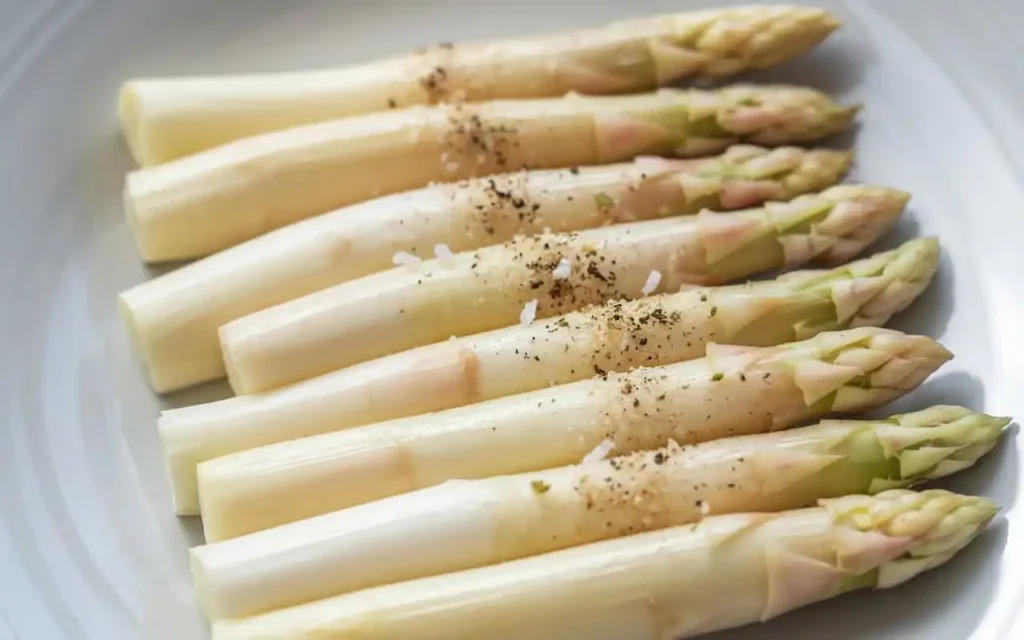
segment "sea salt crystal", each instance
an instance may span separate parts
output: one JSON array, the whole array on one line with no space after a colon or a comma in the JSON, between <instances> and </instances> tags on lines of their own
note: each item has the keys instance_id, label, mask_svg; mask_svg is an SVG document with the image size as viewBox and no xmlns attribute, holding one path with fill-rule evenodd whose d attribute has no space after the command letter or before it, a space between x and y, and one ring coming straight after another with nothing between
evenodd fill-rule
<instances>
[{"instance_id":1,"label":"sea salt crystal","mask_svg":"<svg viewBox=\"0 0 1024 640\"><path fill-rule=\"evenodd\" d=\"M406 265L418 263L422 261L419 257L404 251L397 251L393 257L393 264L398 265Z\"/></svg>"},{"instance_id":2,"label":"sea salt crystal","mask_svg":"<svg viewBox=\"0 0 1024 640\"><path fill-rule=\"evenodd\" d=\"M531 325L536 318L538 301L535 299L525 304L525 305L520 315L520 324L525 327Z\"/></svg>"},{"instance_id":3,"label":"sea salt crystal","mask_svg":"<svg viewBox=\"0 0 1024 640\"><path fill-rule=\"evenodd\" d=\"M583 458L582 463L585 464L601 461L605 459L614 447L614 442L610 439L605 439L593 450Z\"/></svg>"},{"instance_id":4,"label":"sea salt crystal","mask_svg":"<svg viewBox=\"0 0 1024 640\"><path fill-rule=\"evenodd\" d=\"M642 293L644 296L649 295L655 291L661 282L662 274L656 270L652 270L649 275L642 289Z\"/></svg>"},{"instance_id":5,"label":"sea salt crystal","mask_svg":"<svg viewBox=\"0 0 1024 640\"><path fill-rule=\"evenodd\" d=\"M571 274L572 268L571 262L566 258L563 257L559 262L551 274L555 280L565 280L569 278Z\"/></svg>"}]
</instances>

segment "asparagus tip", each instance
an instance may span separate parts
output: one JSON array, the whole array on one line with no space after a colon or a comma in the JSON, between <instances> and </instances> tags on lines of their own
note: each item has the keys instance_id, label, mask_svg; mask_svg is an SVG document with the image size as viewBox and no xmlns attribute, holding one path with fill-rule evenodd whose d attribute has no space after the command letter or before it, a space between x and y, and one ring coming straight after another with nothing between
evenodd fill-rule
<instances>
[{"instance_id":1,"label":"asparagus tip","mask_svg":"<svg viewBox=\"0 0 1024 640\"><path fill-rule=\"evenodd\" d=\"M891 559L874 565L878 568L876 588L887 588L898 585L923 572L943 564L975 538L999 511L999 507L988 499L957 494L942 490L914 491L895 489L872 496L849 496L819 501L820 505L828 510L838 523L866 533L880 533L876 544L886 547Z\"/></svg>"}]
</instances>

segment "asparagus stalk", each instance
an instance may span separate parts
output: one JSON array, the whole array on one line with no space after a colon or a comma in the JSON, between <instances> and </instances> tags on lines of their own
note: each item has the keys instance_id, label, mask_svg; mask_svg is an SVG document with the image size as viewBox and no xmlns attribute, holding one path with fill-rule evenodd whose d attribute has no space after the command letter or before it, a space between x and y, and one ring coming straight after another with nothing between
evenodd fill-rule
<instances>
[{"instance_id":1,"label":"asparagus stalk","mask_svg":"<svg viewBox=\"0 0 1024 640\"><path fill-rule=\"evenodd\" d=\"M705 211L698 215L620 225L568 234L543 234L423 263L407 265L332 287L225 324L219 331L229 381L238 394L256 393L312 378L340 368L426 344L516 324L528 314L544 319L612 299L637 298L652 292L651 279L661 291L675 291L683 284L719 284L772 268L798 265L814 258L828 263L843 262L887 230L905 207L907 194L882 187L838 186L821 193L726 215Z\"/></svg>"},{"instance_id":2,"label":"asparagus stalk","mask_svg":"<svg viewBox=\"0 0 1024 640\"><path fill-rule=\"evenodd\" d=\"M619 452L662 446L669 439L687 443L790 426L830 411L855 412L886 403L913 388L952 356L931 339L871 328L861 328L847 332L822 334L811 340L724 357L721 348L709 348L709 358L664 367L602 377L464 408L459 412L427 415L388 425L405 446L380 448L382 459L395 463L376 485L397 485L398 489L380 489L391 494L411 490L402 486L416 480L402 461L412 459L417 468L428 461L418 456L437 455L439 463L426 467L434 473L451 465L477 477L514 469L533 469L572 464L618 430L627 436L615 438ZM351 378L347 404L319 403L307 394L299 412L289 408L296 399L285 394L271 395L263 404L236 400L167 412L160 419L160 432L180 514L197 513L196 464L230 453L368 423L406 393L431 393L431 389L464 382L446 376L426 377L427 386L411 379L405 389L388 385L388 392L381 396L375 379ZM875 376L830 382L835 393L803 394L799 387L815 384L816 376L794 374L794 367L807 371L820 368L822 374L854 373ZM460 451L475 450L475 456L457 463ZM840 355L844 356L839 368L826 366ZM381 444L370 435L369 446ZM477 471L470 470L474 460L480 465ZM486 456L491 449L501 456Z\"/></svg>"},{"instance_id":3,"label":"asparagus stalk","mask_svg":"<svg viewBox=\"0 0 1024 640\"><path fill-rule=\"evenodd\" d=\"M434 487L193 549L193 569L204 609L214 618L246 616L366 588L499 563L617 537L700 521L703 515L793 509L813 504L818 499L902 487L967 468L992 448L1009 420L973 413L961 407L941 406L880 421L830 421L806 428L713 441L687 447L672 442L668 447L602 461L538 472L473 480L454 480Z\"/></svg>"},{"instance_id":4,"label":"asparagus stalk","mask_svg":"<svg viewBox=\"0 0 1024 640\"><path fill-rule=\"evenodd\" d=\"M281 394L303 393L302 399L263 405L282 423L321 424L325 433L353 421L343 408L352 402L352 394L338 391L343 379L356 394L363 389L351 381L363 379L390 380L392 392L376 391L396 401L382 406L410 416L446 409L474 400L485 400L582 380L594 371L626 371L641 365L662 365L701 357L709 341L758 346L774 345L853 325L881 325L923 291L938 265L938 243L932 239L915 239L894 250L829 271L796 272L779 281L678 293L630 303L616 303L541 323L433 345L376 362L389 374L376 375L359 365ZM472 478L522 472L572 463L574 459L545 456L496 458L466 454L469 425L476 419L476 428L513 428L517 413L469 409L259 447L201 463L197 474L207 542L230 538L456 478ZM478 362L475 395L468 396L469 387L434 383L457 375L423 365L427 362L457 364L459 353ZM165 424L169 447L175 433L186 432L188 421ZM252 406L261 400L228 400L236 407L248 403L247 421L263 412ZM393 463L397 458L409 461L414 474ZM317 404L317 399L330 399L332 404ZM181 448L180 456L196 454Z\"/></svg>"},{"instance_id":5,"label":"asparagus stalk","mask_svg":"<svg viewBox=\"0 0 1024 640\"><path fill-rule=\"evenodd\" d=\"M154 261L193 258L213 253L293 222L371 198L422 187L433 181L447 182L528 168L539 169L615 163L644 155L702 155L719 152L739 140L772 146L818 139L847 128L857 109L838 106L823 94L807 88L783 86L737 86L714 91L666 90L653 94L596 98L573 95L558 99L421 107L339 120L247 138L175 162L134 172L127 177L126 210L144 260Z\"/></svg>"},{"instance_id":6,"label":"asparagus stalk","mask_svg":"<svg viewBox=\"0 0 1024 640\"><path fill-rule=\"evenodd\" d=\"M835 17L820 9L780 5L695 12L622 21L599 28L530 39L455 46L443 45L415 54L348 68L297 73L222 77L135 79L123 85L120 98L120 114L124 133L135 158L144 165L168 161L241 138L315 122L393 108L455 100L480 100L555 97L574 91L590 94L618 94L651 90L694 75L724 77L747 70L773 66L803 52L825 39L840 24Z\"/></svg>"},{"instance_id":7,"label":"asparagus stalk","mask_svg":"<svg viewBox=\"0 0 1024 640\"><path fill-rule=\"evenodd\" d=\"M818 507L773 514L751 513L710 517L696 524L612 540L504 564L372 589L246 619L215 622L213 640L297 639L317 636L420 640L511 640L528 637L532 640L655 640L687 637L766 620L808 604L860 588L890 588L947 561L979 533L999 510L991 501L937 490L919 492L892 490L873 496L850 496L820 501Z\"/></svg>"},{"instance_id":8,"label":"asparagus stalk","mask_svg":"<svg viewBox=\"0 0 1024 640\"><path fill-rule=\"evenodd\" d=\"M696 160L642 159L630 164L565 171L529 172L436 186L363 203L286 227L138 286L120 295L123 316L148 366L151 382L162 393L225 376L217 330L224 323L330 286L389 268L395 256L404 253L429 259L438 244L459 252L512 240L517 234L534 235L544 231L567 232L631 220L645 220L700 211L704 208L723 211L758 205L768 200L782 201L832 185L849 168L851 153L786 147L771 150L738 144L719 157ZM617 206L598 206L597 199L608 198Z\"/></svg>"}]
</instances>

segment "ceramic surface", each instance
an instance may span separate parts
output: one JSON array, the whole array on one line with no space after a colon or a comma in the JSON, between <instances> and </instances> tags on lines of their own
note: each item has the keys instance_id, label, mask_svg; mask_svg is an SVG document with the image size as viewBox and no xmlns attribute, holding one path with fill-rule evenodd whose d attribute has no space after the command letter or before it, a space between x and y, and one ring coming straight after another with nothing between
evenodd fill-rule
<instances>
[{"instance_id":1,"label":"ceramic surface","mask_svg":"<svg viewBox=\"0 0 1024 640\"><path fill-rule=\"evenodd\" d=\"M283 69L357 62L434 43L573 28L625 16L687 9L698 4L682 0L562 0L303 1L237 0L0 0L0 351L0 640L201 639L208 635L192 601L186 548L199 541L199 527L174 517L154 425L159 408L221 397L226 389L215 385L162 401L148 391L116 315L115 294L149 275L138 261L119 206L123 175L132 166L115 127L115 93L120 82L130 76ZM913 234L937 234L946 250L937 283L896 326L940 338L958 357L915 394L899 403L900 410L936 402L961 403L991 412L1024 416L1024 160L1023 5L1016 0L855 0L830 3L849 23L842 33L808 57L759 78L809 83L867 105L858 132L848 140L860 154L855 179L892 184L914 192L911 212L886 246ZM1024 514L1019 507L1020 447L1015 431L978 467L946 483L957 490L990 496L1006 509L985 535L947 566L890 592L851 595L792 614L769 624L715 636L741 640L790 639L992 640L1024 637Z\"/></svg>"}]
</instances>

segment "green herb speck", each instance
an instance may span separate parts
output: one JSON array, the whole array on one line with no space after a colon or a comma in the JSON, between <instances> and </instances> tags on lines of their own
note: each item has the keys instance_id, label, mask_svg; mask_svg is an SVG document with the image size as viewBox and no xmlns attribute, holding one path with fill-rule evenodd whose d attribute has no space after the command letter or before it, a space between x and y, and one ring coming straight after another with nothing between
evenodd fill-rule
<instances>
[{"instance_id":1,"label":"green herb speck","mask_svg":"<svg viewBox=\"0 0 1024 640\"><path fill-rule=\"evenodd\" d=\"M545 494L550 490L551 486L543 480L535 480L531 482L531 487L536 494Z\"/></svg>"}]
</instances>

